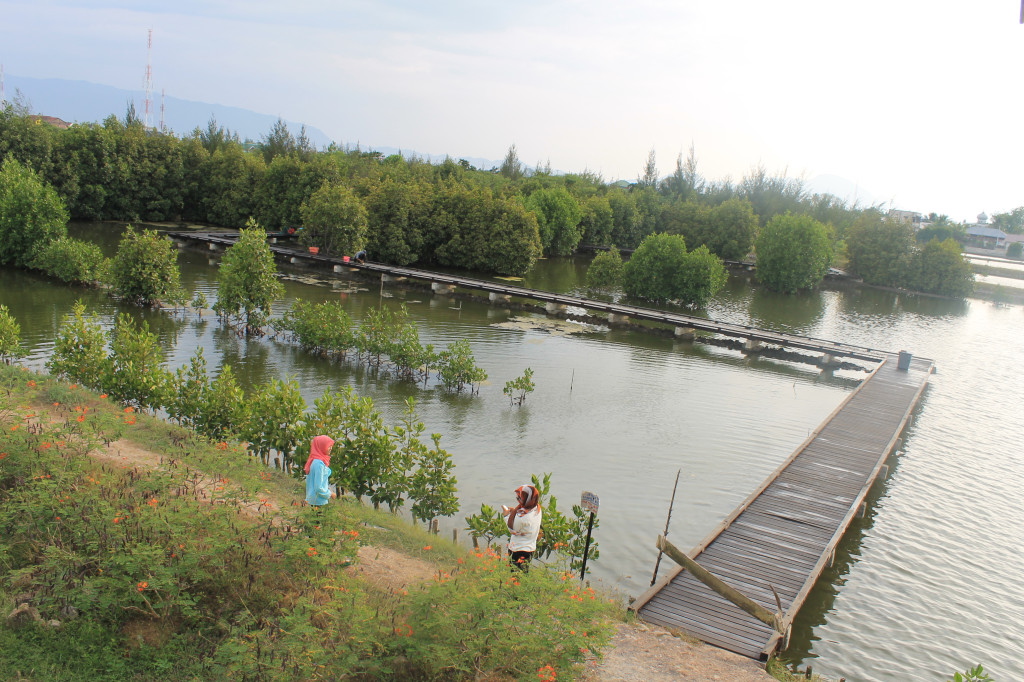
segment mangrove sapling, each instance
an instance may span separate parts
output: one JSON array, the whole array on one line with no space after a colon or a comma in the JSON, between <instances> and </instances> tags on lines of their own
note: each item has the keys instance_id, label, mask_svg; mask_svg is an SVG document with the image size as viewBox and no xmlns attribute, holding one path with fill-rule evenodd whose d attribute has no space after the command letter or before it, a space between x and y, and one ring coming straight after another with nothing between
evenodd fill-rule
<instances>
[{"instance_id":1,"label":"mangrove sapling","mask_svg":"<svg viewBox=\"0 0 1024 682\"><path fill-rule=\"evenodd\" d=\"M476 365L471 349L467 340L463 339L448 345L439 355L437 365L439 378L447 390L460 392L469 384L471 393L478 392L476 385L486 380L488 375L486 371Z\"/></svg>"},{"instance_id":2,"label":"mangrove sapling","mask_svg":"<svg viewBox=\"0 0 1024 682\"><path fill-rule=\"evenodd\" d=\"M93 389L101 388L105 376L109 374L109 361L105 351L106 339L98 316L94 314L86 315L84 303L79 299L73 306L71 313L65 315L55 341L54 347L45 367L55 376L67 379Z\"/></svg>"},{"instance_id":3,"label":"mangrove sapling","mask_svg":"<svg viewBox=\"0 0 1024 682\"><path fill-rule=\"evenodd\" d=\"M110 351L109 360L103 380L103 387L113 398L127 405L133 405L142 409L157 409L163 406L171 383L171 374L160 366L163 359L163 351L155 334L151 333L147 321L138 326L132 317L121 313L110 333Z\"/></svg>"},{"instance_id":4,"label":"mangrove sapling","mask_svg":"<svg viewBox=\"0 0 1024 682\"><path fill-rule=\"evenodd\" d=\"M521 406L525 401L527 394L533 391L536 385L532 382L533 370L527 367L523 375L513 380L507 381L502 392L510 398L510 404Z\"/></svg>"},{"instance_id":5,"label":"mangrove sapling","mask_svg":"<svg viewBox=\"0 0 1024 682\"><path fill-rule=\"evenodd\" d=\"M191 302L191 306L196 312L198 317L202 317L203 310L208 307L208 302L204 292L200 291L197 291L194 296Z\"/></svg>"},{"instance_id":6,"label":"mangrove sapling","mask_svg":"<svg viewBox=\"0 0 1024 682\"><path fill-rule=\"evenodd\" d=\"M178 250L170 238L161 236L151 229L138 233L129 225L123 235L111 264L111 278L114 292L123 299L142 305L152 305L161 300L175 302L183 297L177 260Z\"/></svg>"},{"instance_id":7,"label":"mangrove sapling","mask_svg":"<svg viewBox=\"0 0 1024 682\"><path fill-rule=\"evenodd\" d=\"M203 411L204 404L208 401L209 383L207 365L201 346L190 360L188 367L180 368L176 371L165 407L169 417L185 427L191 429L196 430Z\"/></svg>"},{"instance_id":8,"label":"mangrove sapling","mask_svg":"<svg viewBox=\"0 0 1024 682\"><path fill-rule=\"evenodd\" d=\"M240 230L237 242L229 247L222 258L219 270L219 285L218 300L213 309L226 319L236 318L242 323L244 335L263 335L262 325L267 321L272 303L284 294L284 287L276 277L277 268L272 253L267 245L265 231L250 217L245 229Z\"/></svg>"},{"instance_id":9,"label":"mangrove sapling","mask_svg":"<svg viewBox=\"0 0 1024 682\"><path fill-rule=\"evenodd\" d=\"M230 364L225 364L218 375L210 384L195 420L195 428L199 433L216 442L223 441L239 433L247 421L247 404L245 394L238 384Z\"/></svg>"},{"instance_id":10,"label":"mangrove sapling","mask_svg":"<svg viewBox=\"0 0 1024 682\"><path fill-rule=\"evenodd\" d=\"M265 465L269 464L273 452L278 453L278 467L290 472L295 463L295 452L303 435L300 425L304 416L306 405L297 382L291 379L287 381L275 380L260 386L248 401L247 418L240 434L243 439L249 442L251 451L262 459Z\"/></svg>"}]
</instances>

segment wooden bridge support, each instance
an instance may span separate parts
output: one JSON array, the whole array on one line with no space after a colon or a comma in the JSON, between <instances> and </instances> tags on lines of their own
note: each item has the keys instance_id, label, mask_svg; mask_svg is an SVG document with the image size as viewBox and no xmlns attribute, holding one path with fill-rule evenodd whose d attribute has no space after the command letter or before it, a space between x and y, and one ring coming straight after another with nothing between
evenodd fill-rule
<instances>
[{"instance_id":1,"label":"wooden bridge support","mask_svg":"<svg viewBox=\"0 0 1024 682\"><path fill-rule=\"evenodd\" d=\"M755 353L759 351L762 346L762 342L758 340L754 339L747 339L744 343L743 347L745 352Z\"/></svg>"},{"instance_id":2,"label":"wooden bridge support","mask_svg":"<svg viewBox=\"0 0 1024 682\"><path fill-rule=\"evenodd\" d=\"M565 304L550 302L545 305L545 309L548 314L556 315L563 314L566 312L568 306Z\"/></svg>"},{"instance_id":3,"label":"wooden bridge support","mask_svg":"<svg viewBox=\"0 0 1024 682\"><path fill-rule=\"evenodd\" d=\"M628 315L617 313L613 313L609 312L608 315L608 323L611 325L624 325L628 323L630 319Z\"/></svg>"},{"instance_id":4,"label":"wooden bridge support","mask_svg":"<svg viewBox=\"0 0 1024 682\"><path fill-rule=\"evenodd\" d=\"M690 327L675 327L674 334L675 338L685 341L694 341L696 337L696 332L694 328Z\"/></svg>"},{"instance_id":5,"label":"wooden bridge support","mask_svg":"<svg viewBox=\"0 0 1024 682\"><path fill-rule=\"evenodd\" d=\"M455 289L454 285L447 284L440 282L435 281L431 283L431 290L435 293L439 294L448 295L454 293Z\"/></svg>"},{"instance_id":6,"label":"wooden bridge support","mask_svg":"<svg viewBox=\"0 0 1024 682\"><path fill-rule=\"evenodd\" d=\"M490 292L488 296L490 303L509 303L511 299L511 295L507 294L503 294L496 292Z\"/></svg>"}]
</instances>

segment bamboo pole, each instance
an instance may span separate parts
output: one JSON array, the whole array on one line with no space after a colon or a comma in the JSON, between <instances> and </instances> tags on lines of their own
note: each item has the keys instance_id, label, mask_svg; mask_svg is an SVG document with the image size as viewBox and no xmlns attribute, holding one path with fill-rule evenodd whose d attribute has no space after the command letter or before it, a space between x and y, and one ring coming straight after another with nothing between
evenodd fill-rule
<instances>
[{"instance_id":1,"label":"bamboo pole","mask_svg":"<svg viewBox=\"0 0 1024 682\"><path fill-rule=\"evenodd\" d=\"M750 615L770 626L776 631L782 634L786 632L787 624L780 613L776 614L763 607L728 585L705 569L671 543L663 536L659 536L656 543L658 548L668 556L687 570L697 579L721 596L734 604Z\"/></svg>"}]
</instances>

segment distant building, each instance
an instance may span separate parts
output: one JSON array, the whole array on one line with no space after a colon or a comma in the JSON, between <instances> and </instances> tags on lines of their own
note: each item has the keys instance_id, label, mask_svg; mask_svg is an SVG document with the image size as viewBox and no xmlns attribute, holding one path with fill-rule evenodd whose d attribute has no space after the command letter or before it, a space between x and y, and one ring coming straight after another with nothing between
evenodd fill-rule
<instances>
[{"instance_id":1,"label":"distant building","mask_svg":"<svg viewBox=\"0 0 1024 682\"><path fill-rule=\"evenodd\" d=\"M65 129L69 128L71 124L57 117L41 115L31 115L27 117L38 125L47 124L51 125L59 129Z\"/></svg>"},{"instance_id":2,"label":"distant building","mask_svg":"<svg viewBox=\"0 0 1024 682\"><path fill-rule=\"evenodd\" d=\"M993 227L988 224L988 217L986 213L982 212L977 217L977 223L967 227L966 234L968 242L986 248L1005 248L1007 239L1007 234L1001 230Z\"/></svg>"},{"instance_id":3,"label":"distant building","mask_svg":"<svg viewBox=\"0 0 1024 682\"><path fill-rule=\"evenodd\" d=\"M888 216L895 221L911 224L915 231L921 229L922 225L922 214L912 211L893 209L888 210Z\"/></svg>"}]
</instances>

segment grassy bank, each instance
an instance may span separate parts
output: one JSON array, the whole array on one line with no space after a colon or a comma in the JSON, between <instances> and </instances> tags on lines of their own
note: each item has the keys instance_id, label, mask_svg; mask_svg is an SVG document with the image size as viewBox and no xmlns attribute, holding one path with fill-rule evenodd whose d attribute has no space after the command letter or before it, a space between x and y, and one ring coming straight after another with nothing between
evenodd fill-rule
<instances>
[{"instance_id":1,"label":"grassy bank","mask_svg":"<svg viewBox=\"0 0 1024 682\"><path fill-rule=\"evenodd\" d=\"M320 514L300 505L303 482L264 466L237 443L212 443L151 416L127 410L101 396L18 367L0 367L0 608L5 615L17 610L18 616L0 622L0 667L13 679L363 679L572 679L579 661L605 644L618 607L554 569L514 575L494 552L470 552L348 499L330 505ZM365 580L358 569L370 547L399 550L408 561L425 562L434 578L406 582Z\"/></svg>"}]
</instances>

